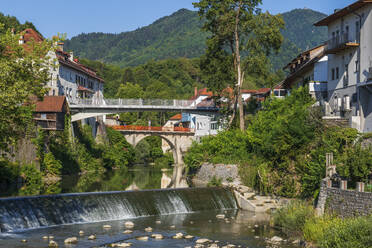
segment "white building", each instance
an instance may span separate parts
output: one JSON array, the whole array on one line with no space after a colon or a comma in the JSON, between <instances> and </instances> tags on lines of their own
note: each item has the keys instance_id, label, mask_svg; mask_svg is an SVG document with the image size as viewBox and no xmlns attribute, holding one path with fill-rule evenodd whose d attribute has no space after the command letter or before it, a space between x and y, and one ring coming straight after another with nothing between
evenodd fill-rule
<instances>
[{"instance_id":1,"label":"white building","mask_svg":"<svg viewBox=\"0 0 372 248\"><path fill-rule=\"evenodd\" d=\"M323 105L325 101L327 101L328 96L327 93L328 71L328 57L325 53L326 47L325 45L318 46L303 52L291 61L284 69L289 69L289 74L282 84L282 89L290 89L295 88L306 85L309 85L309 92L318 102L318 104ZM280 92L284 95L288 92ZM275 95L275 88L274 93Z\"/></svg>"},{"instance_id":2,"label":"white building","mask_svg":"<svg viewBox=\"0 0 372 248\"><path fill-rule=\"evenodd\" d=\"M335 13L316 23L315 26L328 26L328 40L325 52L328 56L328 101L329 105L327 114L341 118L345 118L349 120L352 127L356 128L362 132L372 132L372 63L372 16L371 12L372 8L372 1L360 0L340 10L336 10Z\"/></svg>"}]
</instances>

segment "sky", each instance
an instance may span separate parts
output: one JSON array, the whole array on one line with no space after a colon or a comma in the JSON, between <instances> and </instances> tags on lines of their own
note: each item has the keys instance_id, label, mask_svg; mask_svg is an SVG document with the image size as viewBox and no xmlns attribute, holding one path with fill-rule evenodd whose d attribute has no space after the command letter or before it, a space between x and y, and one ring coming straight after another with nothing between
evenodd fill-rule
<instances>
[{"instance_id":1,"label":"sky","mask_svg":"<svg viewBox=\"0 0 372 248\"><path fill-rule=\"evenodd\" d=\"M140 27L147 26L162 17L169 15L182 8L194 10L192 3L198 0L62 0L58 1L42 0L0 0L0 10L3 14L17 17L23 23L30 20L44 36L49 38L59 33L66 33L68 39L81 33L99 32L110 33L117 33L134 30ZM270 12L274 14L281 13L297 8L309 8L327 14L333 13L334 9L342 8L356 1L357 0L263 0L262 9Z\"/></svg>"}]
</instances>

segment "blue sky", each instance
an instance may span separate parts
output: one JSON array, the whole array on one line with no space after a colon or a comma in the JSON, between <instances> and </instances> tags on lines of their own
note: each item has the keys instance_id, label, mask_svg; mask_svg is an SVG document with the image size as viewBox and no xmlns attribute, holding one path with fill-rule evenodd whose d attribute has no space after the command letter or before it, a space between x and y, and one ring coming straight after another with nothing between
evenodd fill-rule
<instances>
[{"instance_id":1,"label":"blue sky","mask_svg":"<svg viewBox=\"0 0 372 248\"><path fill-rule=\"evenodd\" d=\"M168 15L182 8L193 9L192 3L197 0L62 0L58 1L42 0L1 0L0 10L3 14L16 16L22 22L27 20L33 22L42 34L48 38L58 33L67 33L67 37L70 38L81 33L97 32L114 33L119 33L125 31L130 31L150 24L161 17ZM302 8L307 7L330 15L337 8L342 8L356 1L354 0L263 0L263 4L262 8L273 13L282 13L297 8Z\"/></svg>"}]
</instances>

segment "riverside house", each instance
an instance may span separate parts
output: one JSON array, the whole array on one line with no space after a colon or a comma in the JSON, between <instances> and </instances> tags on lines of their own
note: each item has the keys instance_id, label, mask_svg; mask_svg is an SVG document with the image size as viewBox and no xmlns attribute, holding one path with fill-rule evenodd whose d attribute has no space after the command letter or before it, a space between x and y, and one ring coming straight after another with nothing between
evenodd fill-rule
<instances>
[{"instance_id":1,"label":"riverside house","mask_svg":"<svg viewBox=\"0 0 372 248\"><path fill-rule=\"evenodd\" d=\"M342 9L337 10L332 14L316 23L315 26L328 26L328 41L326 42L325 53L328 57L328 69L327 99L328 105L325 112L326 117L338 119L346 119L352 127L356 128L361 132L372 132L372 35L371 31L372 27L372 0L360 0Z\"/></svg>"}]
</instances>

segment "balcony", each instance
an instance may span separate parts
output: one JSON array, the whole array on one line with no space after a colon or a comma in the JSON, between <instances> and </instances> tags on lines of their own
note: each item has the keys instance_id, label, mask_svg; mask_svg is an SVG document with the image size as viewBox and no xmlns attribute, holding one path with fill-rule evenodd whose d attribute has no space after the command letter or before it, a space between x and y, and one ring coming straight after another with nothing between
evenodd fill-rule
<instances>
[{"instance_id":1,"label":"balcony","mask_svg":"<svg viewBox=\"0 0 372 248\"><path fill-rule=\"evenodd\" d=\"M349 33L344 33L340 35L338 35L327 41L327 42L326 54L336 54L346 49L354 47L359 47L360 44L356 41L349 38Z\"/></svg>"},{"instance_id":2,"label":"balcony","mask_svg":"<svg viewBox=\"0 0 372 248\"><path fill-rule=\"evenodd\" d=\"M328 90L328 86L327 82L322 82L310 81L309 84L309 91L312 92L326 92Z\"/></svg>"}]
</instances>

